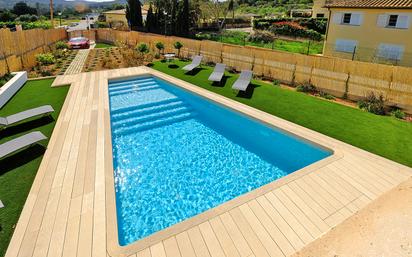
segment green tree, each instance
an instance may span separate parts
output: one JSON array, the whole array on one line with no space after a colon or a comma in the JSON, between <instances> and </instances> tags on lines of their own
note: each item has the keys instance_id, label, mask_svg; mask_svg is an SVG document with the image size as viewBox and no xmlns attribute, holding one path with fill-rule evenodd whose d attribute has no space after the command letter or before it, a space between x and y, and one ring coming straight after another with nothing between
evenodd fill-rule
<instances>
[{"instance_id":1,"label":"green tree","mask_svg":"<svg viewBox=\"0 0 412 257\"><path fill-rule=\"evenodd\" d=\"M137 31L137 30L141 30L143 26L143 21L142 17L141 4L139 0L127 0L126 13L126 17L128 21L129 25L131 29Z\"/></svg>"},{"instance_id":2,"label":"green tree","mask_svg":"<svg viewBox=\"0 0 412 257\"><path fill-rule=\"evenodd\" d=\"M19 2L15 4L12 10L12 12L18 16L26 14L37 14L37 10L36 9L29 6L24 2Z\"/></svg>"},{"instance_id":3,"label":"green tree","mask_svg":"<svg viewBox=\"0 0 412 257\"><path fill-rule=\"evenodd\" d=\"M176 42L175 42L173 46L174 46L175 49L177 49L178 53L177 55L179 59L180 57L180 51L183 46L184 45L180 42L178 41Z\"/></svg>"},{"instance_id":4,"label":"green tree","mask_svg":"<svg viewBox=\"0 0 412 257\"><path fill-rule=\"evenodd\" d=\"M5 11L0 12L0 21L2 22L6 22L13 21L16 17L16 15L12 13L8 10L3 10Z\"/></svg>"},{"instance_id":5,"label":"green tree","mask_svg":"<svg viewBox=\"0 0 412 257\"><path fill-rule=\"evenodd\" d=\"M183 0L183 6L182 8L180 17L182 18L181 21L181 23L179 25L181 29L181 31L180 35L184 36L188 36L189 35L190 27L190 11L189 0Z\"/></svg>"},{"instance_id":6,"label":"green tree","mask_svg":"<svg viewBox=\"0 0 412 257\"><path fill-rule=\"evenodd\" d=\"M164 50L164 44L161 42L157 42L155 45L159 52L159 56L160 55L162 50Z\"/></svg>"},{"instance_id":7,"label":"green tree","mask_svg":"<svg viewBox=\"0 0 412 257\"><path fill-rule=\"evenodd\" d=\"M145 25L147 33L148 32L154 32L156 31L155 24L156 23L155 18L153 11L152 3L150 3L147 15Z\"/></svg>"}]
</instances>

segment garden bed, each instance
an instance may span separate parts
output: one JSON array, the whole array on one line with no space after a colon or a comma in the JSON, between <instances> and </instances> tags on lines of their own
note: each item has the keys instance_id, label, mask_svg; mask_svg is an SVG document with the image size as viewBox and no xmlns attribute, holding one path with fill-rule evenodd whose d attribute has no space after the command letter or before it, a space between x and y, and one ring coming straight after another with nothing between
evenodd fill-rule
<instances>
[{"instance_id":1,"label":"garden bed","mask_svg":"<svg viewBox=\"0 0 412 257\"><path fill-rule=\"evenodd\" d=\"M33 78L50 76L63 75L66 70L70 65L77 53L77 50L59 49L45 55L50 55L50 59L52 56L54 59L49 61L42 64L40 63L34 67L32 69L29 73L29 78Z\"/></svg>"}]
</instances>

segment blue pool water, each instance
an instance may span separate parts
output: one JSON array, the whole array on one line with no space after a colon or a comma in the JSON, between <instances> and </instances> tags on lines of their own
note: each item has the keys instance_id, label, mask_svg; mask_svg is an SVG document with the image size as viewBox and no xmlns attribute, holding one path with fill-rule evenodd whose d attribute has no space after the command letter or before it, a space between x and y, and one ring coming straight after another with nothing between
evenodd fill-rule
<instances>
[{"instance_id":1,"label":"blue pool water","mask_svg":"<svg viewBox=\"0 0 412 257\"><path fill-rule=\"evenodd\" d=\"M154 77L141 77L129 80L109 82L109 89L112 137L119 241L121 245L126 245L198 214L286 175L330 155L330 152L263 124L175 86L169 83Z\"/></svg>"}]
</instances>

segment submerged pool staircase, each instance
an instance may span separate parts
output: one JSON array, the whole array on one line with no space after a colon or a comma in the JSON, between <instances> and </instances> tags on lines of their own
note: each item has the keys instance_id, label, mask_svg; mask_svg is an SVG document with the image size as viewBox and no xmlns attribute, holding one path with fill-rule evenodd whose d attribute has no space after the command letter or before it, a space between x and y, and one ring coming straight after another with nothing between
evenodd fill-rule
<instances>
[{"instance_id":1,"label":"submerged pool staircase","mask_svg":"<svg viewBox=\"0 0 412 257\"><path fill-rule=\"evenodd\" d=\"M168 98L166 99L150 103L139 104L117 109L111 111L111 121L112 133L122 135L146 130L169 125L178 122L184 121L192 118L196 116L196 114L192 108L185 102L176 98ZM125 82L111 83L109 87L109 93L110 97L119 96L125 94L148 92L152 90L159 89L160 87L155 79L151 78L141 78L143 79L135 80L132 84L129 82Z\"/></svg>"}]
</instances>

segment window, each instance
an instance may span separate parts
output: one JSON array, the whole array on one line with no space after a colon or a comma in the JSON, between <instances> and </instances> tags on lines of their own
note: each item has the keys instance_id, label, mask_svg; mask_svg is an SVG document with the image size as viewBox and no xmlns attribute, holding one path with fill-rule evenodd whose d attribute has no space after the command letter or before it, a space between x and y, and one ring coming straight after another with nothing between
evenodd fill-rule
<instances>
[{"instance_id":1,"label":"window","mask_svg":"<svg viewBox=\"0 0 412 257\"><path fill-rule=\"evenodd\" d=\"M357 45L357 41L355 40L337 39L335 45L335 51L340 52L353 53L355 50Z\"/></svg>"},{"instance_id":2,"label":"window","mask_svg":"<svg viewBox=\"0 0 412 257\"><path fill-rule=\"evenodd\" d=\"M390 27L396 27L398 18L398 15L389 15L388 23L387 26Z\"/></svg>"},{"instance_id":3,"label":"window","mask_svg":"<svg viewBox=\"0 0 412 257\"><path fill-rule=\"evenodd\" d=\"M404 46L400 45L388 44L380 44L378 48L377 57L389 60L394 60L399 61L403 58L402 57L404 50Z\"/></svg>"},{"instance_id":4,"label":"window","mask_svg":"<svg viewBox=\"0 0 412 257\"><path fill-rule=\"evenodd\" d=\"M384 28L389 28L394 29L392 28L401 29L408 29L410 24L410 15L408 14L379 14L377 18L377 26Z\"/></svg>"},{"instance_id":5,"label":"window","mask_svg":"<svg viewBox=\"0 0 412 257\"><path fill-rule=\"evenodd\" d=\"M345 24L350 24L352 14L350 13L344 13L342 23Z\"/></svg>"},{"instance_id":6,"label":"window","mask_svg":"<svg viewBox=\"0 0 412 257\"><path fill-rule=\"evenodd\" d=\"M325 14L321 13L316 14L316 17L319 18L324 18L325 16Z\"/></svg>"}]
</instances>

